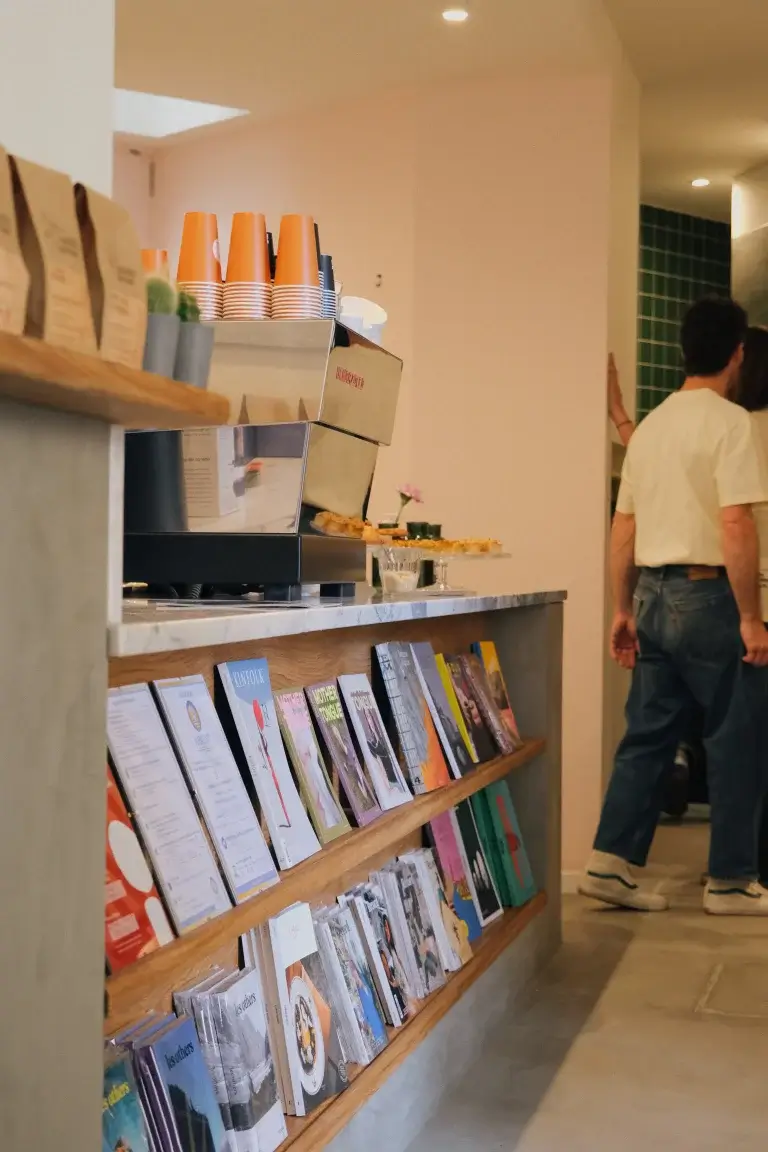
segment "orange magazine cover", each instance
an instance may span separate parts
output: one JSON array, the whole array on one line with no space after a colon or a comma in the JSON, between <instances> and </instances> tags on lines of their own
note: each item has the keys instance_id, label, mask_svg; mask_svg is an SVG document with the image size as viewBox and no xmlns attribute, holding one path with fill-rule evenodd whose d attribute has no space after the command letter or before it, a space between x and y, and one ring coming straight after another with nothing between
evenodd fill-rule
<instances>
[{"instance_id":1,"label":"orange magazine cover","mask_svg":"<svg viewBox=\"0 0 768 1152\"><path fill-rule=\"evenodd\" d=\"M451 778L431 712L419 679L409 644L395 642L376 645L372 668L372 681L379 705L389 729L393 729L402 762L407 771L415 794L425 793L450 783Z\"/></svg>"}]
</instances>

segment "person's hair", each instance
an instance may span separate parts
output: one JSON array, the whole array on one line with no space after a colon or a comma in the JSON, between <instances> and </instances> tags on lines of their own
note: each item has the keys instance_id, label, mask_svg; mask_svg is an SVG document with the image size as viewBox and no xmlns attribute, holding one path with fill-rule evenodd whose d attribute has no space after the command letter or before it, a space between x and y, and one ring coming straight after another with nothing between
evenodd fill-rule
<instances>
[{"instance_id":1,"label":"person's hair","mask_svg":"<svg viewBox=\"0 0 768 1152\"><path fill-rule=\"evenodd\" d=\"M680 339L686 376L712 377L723 372L745 339L747 328L747 317L745 311L734 300L719 298L705 298L693 304L684 317L681 328Z\"/></svg>"},{"instance_id":2,"label":"person's hair","mask_svg":"<svg viewBox=\"0 0 768 1152\"><path fill-rule=\"evenodd\" d=\"M744 358L735 400L749 411L757 411L768 407L768 330L764 328L749 326L744 343Z\"/></svg>"}]
</instances>

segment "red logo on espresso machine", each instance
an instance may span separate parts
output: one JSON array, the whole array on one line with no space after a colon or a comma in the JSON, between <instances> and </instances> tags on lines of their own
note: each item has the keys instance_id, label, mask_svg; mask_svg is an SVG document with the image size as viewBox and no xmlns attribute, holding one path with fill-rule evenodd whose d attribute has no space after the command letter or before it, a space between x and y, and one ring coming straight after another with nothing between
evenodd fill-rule
<instances>
[{"instance_id":1,"label":"red logo on espresso machine","mask_svg":"<svg viewBox=\"0 0 768 1152\"><path fill-rule=\"evenodd\" d=\"M336 369L336 379L341 381L347 384L351 387L357 390L362 390L365 385L365 381L364 377L353 372L339 365Z\"/></svg>"}]
</instances>

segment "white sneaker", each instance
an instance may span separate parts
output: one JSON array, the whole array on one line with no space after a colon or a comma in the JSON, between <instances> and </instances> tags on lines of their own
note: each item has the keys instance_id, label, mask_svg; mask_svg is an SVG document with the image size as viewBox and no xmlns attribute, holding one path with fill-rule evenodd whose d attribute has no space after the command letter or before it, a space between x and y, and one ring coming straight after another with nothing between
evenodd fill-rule
<instances>
[{"instance_id":1,"label":"white sneaker","mask_svg":"<svg viewBox=\"0 0 768 1152\"><path fill-rule=\"evenodd\" d=\"M743 879L730 880L716 880L709 878L704 895L704 910L711 915L768 916L768 891L756 882Z\"/></svg>"},{"instance_id":2,"label":"white sneaker","mask_svg":"<svg viewBox=\"0 0 768 1152\"><path fill-rule=\"evenodd\" d=\"M667 910L669 906L667 898L660 894L641 890L634 879L629 863L617 856L593 850L578 888L580 894L608 904L648 912Z\"/></svg>"}]
</instances>

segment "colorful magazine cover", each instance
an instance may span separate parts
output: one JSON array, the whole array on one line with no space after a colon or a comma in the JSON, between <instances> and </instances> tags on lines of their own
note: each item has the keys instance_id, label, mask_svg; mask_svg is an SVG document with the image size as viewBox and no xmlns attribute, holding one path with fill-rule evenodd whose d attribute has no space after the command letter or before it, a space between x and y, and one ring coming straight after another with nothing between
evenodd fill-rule
<instances>
[{"instance_id":1,"label":"colorful magazine cover","mask_svg":"<svg viewBox=\"0 0 768 1152\"><path fill-rule=\"evenodd\" d=\"M419 642L411 645L417 672L439 734L443 745L443 749L454 777L459 778L471 770L473 763L451 708L438 670L434 652L429 642Z\"/></svg>"},{"instance_id":2,"label":"colorful magazine cover","mask_svg":"<svg viewBox=\"0 0 768 1152\"><path fill-rule=\"evenodd\" d=\"M411 801L412 796L399 765L396 755L389 739L369 682L365 674L348 674L338 678L339 689L347 709L351 724L370 777L373 781L379 803L382 809L387 810Z\"/></svg>"},{"instance_id":3,"label":"colorful magazine cover","mask_svg":"<svg viewBox=\"0 0 768 1152\"><path fill-rule=\"evenodd\" d=\"M402 963L397 951L384 895L377 883L369 882L353 898L353 904L371 969L376 978L381 1000L386 1009L389 1023L394 1026L400 1026L410 1015L414 1007L408 996L406 979Z\"/></svg>"},{"instance_id":4,"label":"colorful magazine cover","mask_svg":"<svg viewBox=\"0 0 768 1152\"><path fill-rule=\"evenodd\" d=\"M503 754L510 754L517 750L517 744L508 729L495 703L482 662L478 656L473 653L459 656L459 660L464 671L473 696L485 722L491 733L499 751Z\"/></svg>"},{"instance_id":5,"label":"colorful magazine cover","mask_svg":"<svg viewBox=\"0 0 768 1152\"><path fill-rule=\"evenodd\" d=\"M476 826L487 864L493 878L501 902L504 907L512 907L515 903L507 878L501 851L491 813L488 798L483 790L469 798Z\"/></svg>"},{"instance_id":6,"label":"colorful magazine cover","mask_svg":"<svg viewBox=\"0 0 768 1152\"><path fill-rule=\"evenodd\" d=\"M436 654L436 663L449 705L471 760L476 765L479 761L479 756L470 730L461 707L446 658L443 654Z\"/></svg>"},{"instance_id":7,"label":"colorful magazine cover","mask_svg":"<svg viewBox=\"0 0 768 1152\"><path fill-rule=\"evenodd\" d=\"M356 821L361 828L380 816L381 812L372 783L366 775L355 748L352 736L346 721L337 685L333 681L307 687L305 692L315 719L328 756L338 774Z\"/></svg>"},{"instance_id":8,"label":"colorful magazine cover","mask_svg":"<svg viewBox=\"0 0 768 1152\"><path fill-rule=\"evenodd\" d=\"M388 1039L372 975L364 954L350 910L346 908L339 908L328 917L327 922L347 992L368 1061L372 1060L386 1046Z\"/></svg>"},{"instance_id":9,"label":"colorful magazine cover","mask_svg":"<svg viewBox=\"0 0 768 1152\"><path fill-rule=\"evenodd\" d=\"M334 792L315 734L306 699L302 691L287 691L274 694L279 724L316 831L321 843L328 843L350 829L350 825Z\"/></svg>"},{"instance_id":10,"label":"colorful magazine cover","mask_svg":"<svg viewBox=\"0 0 768 1152\"><path fill-rule=\"evenodd\" d=\"M445 985L445 975L440 958L434 927L431 920L427 904L415 866L408 861L399 861L393 870L397 880L416 964L420 969L427 995Z\"/></svg>"},{"instance_id":11,"label":"colorful magazine cover","mask_svg":"<svg viewBox=\"0 0 768 1152\"><path fill-rule=\"evenodd\" d=\"M493 758L497 755L497 746L484 720L473 693L472 688L458 656L447 656L445 660L453 685L457 701L464 717L472 744L481 763Z\"/></svg>"},{"instance_id":12,"label":"colorful magazine cover","mask_svg":"<svg viewBox=\"0 0 768 1152\"><path fill-rule=\"evenodd\" d=\"M194 1023L191 1019L185 1018L148 1044L157 1084L161 1085L182 1152L224 1152L229 1143L208 1070L203 1059Z\"/></svg>"},{"instance_id":13,"label":"colorful magazine cover","mask_svg":"<svg viewBox=\"0 0 768 1152\"><path fill-rule=\"evenodd\" d=\"M401 762L406 768L415 794L421 794L449 783L451 779L428 703L419 679L410 646L405 643L386 643L375 646L372 667L374 685L379 682L384 690L378 694L382 704L382 715L391 717L401 755Z\"/></svg>"},{"instance_id":14,"label":"colorful magazine cover","mask_svg":"<svg viewBox=\"0 0 768 1152\"><path fill-rule=\"evenodd\" d=\"M483 927L503 914L503 909L493 876L488 864L477 829L470 801L464 800L453 811L456 827L469 869L468 878L472 887Z\"/></svg>"},{"instance_id":15,"label":"colorful magazine cover","mask_svg":"<svg viewBox=\"0 0 768 1152\"><path fill-rule=\"evenodd\" d=\"M320 844L299 796L288 762L279 728L266 659L258 658L218 665L217 671L224 696L221 700L223 720L235 752L243 755L239 766L248 773L267 823L273 849L281 868L290 868L320 850Z\"/></svg>"},{"instance_id":16,"label":"colorful magazine cover","mask_svg":"<svg viewBox=\"0 0 768 1152\"><path fill-rule=\"evenodd\" d=\"M501 668L496 646L493 641L482 641L471 644L472 650L481 660L485 669L488 682L495 704L518 748L523 744L513 710Z\"/></svg>"},{"instance_id":17,"label":"colorful magazine cover","mask_svg":"<svg viewBox=\"0 0 768 1152\"><path fill-rule=\"evenodd\" d=\"M105 897L105 954L109 972L115 973L172 940L174 935L125 805L108 764L106 768L107 789L106 864Z\"/></svg>"},{"instance_id":18,"label":"colorful magazine cover","mask_svg":"<svg viewBox=\"0 0 768 1152\"><path fill-rule=\"evenodd\" d=\"M102 1121L102 1152L151 1152L130 1055L118 1051L117 1055L111 1056L105 1066L104 1075Z\"/></svg>"},{"instance_id":19,"label":"colorful magazine cover","mask_svg":"<svg viewBox=\"0 0 768 1152\"><path fill-rule=\"evenodd\" d=\"M488 798L491 813L500 846L501 855L507 871L508 883L512 893L514 905L519 906L531 899L538 891L522 836L516 812L507 781L501 781L489 786L485 791Z\"/></svg>"},{"instance_id":20,"label":"colorful magazine cover","mask_svg":"<svg viewBox=\"0 0 768 1152\"><path fill-rule=\"evenodd\" d=\"M470 944L482 936L482 926L468 877L468 867L458 839L451 812L444 812L433 819L428 827L427 835L434 845L443 879L446 898L453 911L464 927L467 940Z\"/></svg>"}]
</instances>

